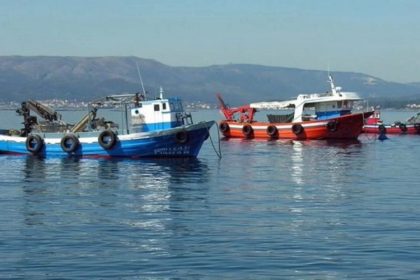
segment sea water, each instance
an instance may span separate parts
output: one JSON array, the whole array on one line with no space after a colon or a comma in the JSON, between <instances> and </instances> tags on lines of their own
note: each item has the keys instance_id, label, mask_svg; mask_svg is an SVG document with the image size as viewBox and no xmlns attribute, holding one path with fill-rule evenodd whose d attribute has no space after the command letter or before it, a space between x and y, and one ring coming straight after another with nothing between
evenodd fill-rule
<instances>
[{"instance_id":1,"label":"sea water","mask_svg":"<svg viewBox=\"0 0 420 280\"><path fill-rule=\"evenodd\" d=\"M420 135L389 136L387 141L378 141L376 135L361 135L358 141L223 140L220 144L223 157L219 159L213 149L210 140L206 141L197 159L133 159L38 158L30 156L0 155L0 279L289 279L418 279L420 275L419 261L420 257ZM222 118L216 111L193 112L195 121ZM22 124L13 112L1 111L2 124ZM413 112L393 112L391 120L408 118ZM211 135L216 147L218 134L214 126Z\"/></svg>"}]
</instances>

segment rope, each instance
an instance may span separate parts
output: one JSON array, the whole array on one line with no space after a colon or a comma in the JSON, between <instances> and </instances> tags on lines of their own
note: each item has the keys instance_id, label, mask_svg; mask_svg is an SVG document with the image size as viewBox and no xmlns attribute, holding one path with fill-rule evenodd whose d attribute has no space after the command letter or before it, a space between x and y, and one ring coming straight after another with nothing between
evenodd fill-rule
<instances>
[{"instance_id":1,"label":"rope","mask_svg":"<svg viewBox=\"0 0 420 280\"><path fill-rule=\"evenodd\" d=\"M210 129L208 126L207 128L209 135L210 139L213 149L220 160L222 157L221 149L220 132L218 128L217 127L218 137L218 151L215 146L212 138L210 133ZM217 124L216 120L215 123Z\"/></svg>"}]
</instances>

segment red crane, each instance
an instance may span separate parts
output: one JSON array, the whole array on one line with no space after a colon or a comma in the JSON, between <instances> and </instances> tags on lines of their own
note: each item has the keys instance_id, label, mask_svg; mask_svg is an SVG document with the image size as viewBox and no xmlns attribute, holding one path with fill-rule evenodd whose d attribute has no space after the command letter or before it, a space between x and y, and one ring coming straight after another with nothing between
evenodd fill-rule
<instances>
[{"instance_id":1,"label":"red crane","mask_svg":"<svg viewBox=\"0 0 420 280\"><path fill-rule=\"evenodd\" d=\"M230 120L228 121L234 120L234 115L239 112L239 122L253 122L254 115L257 110L254 108L250 107L250 105L246 105L238 107L231 108L226 105L222 98L220 94L217 94L217 98L219 101L220 106L220 110L223 114L225 116L226 120Z\"/></svg>"}]
</instances>

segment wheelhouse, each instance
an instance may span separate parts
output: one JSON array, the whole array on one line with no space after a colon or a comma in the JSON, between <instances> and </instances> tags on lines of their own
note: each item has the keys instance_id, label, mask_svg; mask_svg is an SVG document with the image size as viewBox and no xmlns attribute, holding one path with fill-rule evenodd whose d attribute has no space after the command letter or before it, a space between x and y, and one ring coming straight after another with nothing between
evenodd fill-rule
<instances>
[{"instance_id":1,"label":"wheelhouse","mask_svg":"<svg viewBox=\"0 0 420 280\"><path fill-rule=\"evenodd\" d=\"M130 109L132 132L144 132L160 130L176 127L178 126L192 123L191 114L184 112L182 101L178 98L170 98L164 99L161 91L160 97L154 100L149 100L139 101L134 108Z\"/></svg>"}]
</instances>

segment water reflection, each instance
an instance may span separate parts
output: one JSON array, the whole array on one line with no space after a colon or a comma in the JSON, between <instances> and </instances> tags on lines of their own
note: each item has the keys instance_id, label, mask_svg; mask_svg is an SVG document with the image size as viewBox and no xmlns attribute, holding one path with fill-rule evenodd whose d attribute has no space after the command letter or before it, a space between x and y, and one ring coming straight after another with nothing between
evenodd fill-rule
<instances>
[{"instance_id":1,"label":"water reflection","mask_svg":"<svg viewBox=\"0 0 420 280\"><path fill-rule=\"evenodd\" d=\"M110 186L108 182L117 181L125 182L128 187L141 187L148 188L160 185L180 184L191 183L202 183L207 181L209 176L208 166L203 162L195 158L166 159L146 160L118 159L86 159L74 157L58 158L47 159L30 156L24 156L24 164L21 169L22 176L27 184L24 186L31 186L40 185L53 179L61 179L54 182L61 183L65 186L71 183L78 185L97 183L97 186L102 187ZM120 183L114 186L119 186L121 182Z\"/></svg>"},{"instance_id":2,"label":"water reflection","mask_svg":"<svg viewBox=\"0 0 420 280\"><path fill-rule=\"evenodd\" d=\"M362 173L365 173L370 162L369 146L356 140L348 141L323 141L223 141L224 155L229 158L229 163L232 167L229 171L234 179L225 178L223 179L233 185L239 185L238 189L252 197L253 201L257 201L255 205L268 205L269 201L262 204L258 199L265 199L264 194L269 193L270 198L279 201L278 205L282 205L288 213L289 221L284 227L301 233L303 229L313 226L312 221L306 219L307 215L324 205L346 202L353 197ZM327 219L328 223L335 224L342 222L332 215ZM220 176L227 172L221 170ZM234 168L233 163L237 164Z\"/></svg>"},{"instance_id":3,"label":"water reflection","mask_svg":"<svg viewBox=\"0 0 420 280\"><path fill-rule=\"evenodd\" d=\"M22 175L23 203L21 210L23 217L25 236L37 235L40 231L44 231L48 228L55 228L57 234L67 234L62 232L63 227L73 228L73 238L85 238L80 231L84 227L95 224L94 232L101 236L109 234L110 229L114 234L121 235L121 239L129 239L140 248L162 252L166 251L165 238L157 242L155 236L160 235L171 235L179 226L173 219L172 214L186 211L196 203L206 200L209 175L208 165L198 159L174 159L152 160L109 159L57 158L45 159L28 156L24 158L21 170ZM145 238L132 240L132 234L143 235ZM186 200L191 201L189 205L183 204ZM25 256L28 258L36 256Z\"/></svg>"},{"instance_id":4,"label":"water reflection","mask_svg":"<svg viewBox=\"0 0 420 280\"><path fill-rule=\"evenodd\" d=\"M28 157L24 157L25 159L25 163L22 170L24 181L29 182L38 181L43 179L46 175L46 168L44 159L40 157L26 156Z\"/></svg>"},{"instance_id":5,"label":"water reflection","mask_svg":"<svg viewBox=\"0 0 420 280\"><path fill-rule=\"evenodd\" d=\"M45 192L57 195L68 195L85 196L94 192L99 195L110 192L117 196L129 190L134 191L138 190L159 191L165 190L168 194L162 197L170 198L170 192L178 193L182 190L195 187L208 181L209 177L208 165L197 159L179 159L145 160L112 159L108 160L101 159L95 160L91 159L67 158L44 159L29 156L24 158L24 164L21 171L24 184L23 189L28 195ZM144 202L148 201L147 196Z\"/></svg>"},{"instance_id":6,"label":"water reflection","mask_svg":"<svg viewBox=\"0 0 420 280\"><path fill-rule=\"evenodd\" d=\"M84 270L79 268L84 264L93 267L111 261L140 260L139 255L146 262L145 256L152 258L170 255L172 250L171 240L181 232L188 231L190 225L183 218L185 212L203 205L207 199L208 193L209 168L205 162L198 159L142 160L119 159L51 158L38 158L30 156L11 158L16 167L14 176L20 178L15 186L21 189L19 204L14 204L18 213L13 225L16 230L15 242L20 251L10 259L9 264L14 267L36 267L45 272L50 266L61 267L71 267L75 273Z\"/></svg>"},{"instance_id":7,"label":"water reflection","mask_svg":"<svg viewBox=\"0 0 420 280\"><path fill-rule=\"evenodd\" d=\"M303 171L305 166L304 159L303 150L303 146L302 142L295 141L294 143L293 141L292 148L293 152L291 156L291 177L293 181L295 181L296 184L301 185L304 183L304 175Z\"/></svg>"},{"instance_id":8,"label":"water reflection","mask_svg":"<svg viewBox=\"0 0 420 280\"><path fill-rule=\"evenodd\" d=\"M363 152L363 146L361 142L356 139L351 141L294 141L292 147L291 161L292 163L291 169L292 179L297 185L310 184L318 180L327 186L334 185L340 185L344 179L348 179L347 174L351 168L354 168L356 162L361 161L364 167L365 162L360 160L360 156ZM321 174L328 174L327 178L318 176Z\"/></svg>"},{"instance_id":9,"label":"water reflection","mask_svg":"<svg viewBox=\"0 0 420 280\"><path fill-rule=\"evenodd\" d=\"M416 186L419 177L410 168L417 162L418 141L404 137L383 143L314 141L227 141L222 143L224 157L220 160L162 160L36 159L32 158L3 156L2 185L0 255L3 264L0 278L51 278L86 279L94 276L105 278L199 278L223 276L227 278L245 278L249 275L258 275L262 278L272 278L276 275L292 278L343 278L353 273L355 261L368 274L379 267L387 267L387 253L398 251L402 269L396 272L382 271L391 275L410 275L414 262L405 262L407 256L415 256L416 230L412 225L417 216L414 210L418 201ZM337 264L346 264L337 273ZM400 241L390 246L390 239ZM380 260L372 265L371 259Z\"/></svg>"}]
</instances>

